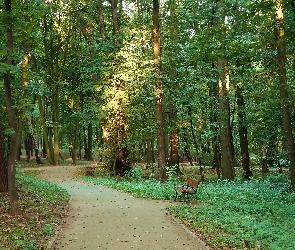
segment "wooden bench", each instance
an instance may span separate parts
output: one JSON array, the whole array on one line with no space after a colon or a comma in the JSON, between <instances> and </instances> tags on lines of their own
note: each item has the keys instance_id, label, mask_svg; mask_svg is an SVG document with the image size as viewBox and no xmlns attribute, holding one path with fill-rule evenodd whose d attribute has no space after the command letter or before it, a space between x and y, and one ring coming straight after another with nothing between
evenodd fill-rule
<instances>
[{"instance_id":1,"label":"wooden bench","mask_svg":"<svg viewBox=\"0 0 295 250\"><path fill-rule=\"evenodd\" d=\"M184 196L187 200L189 197L189 195L195 194L197 193L197 189L199 184L199 181L188 178L186 184L180 186L174 185L174 189L176 194L175 193L175 197L174 201L176 201L177 197L180 195Z\"/></svg>"}]
</instances>

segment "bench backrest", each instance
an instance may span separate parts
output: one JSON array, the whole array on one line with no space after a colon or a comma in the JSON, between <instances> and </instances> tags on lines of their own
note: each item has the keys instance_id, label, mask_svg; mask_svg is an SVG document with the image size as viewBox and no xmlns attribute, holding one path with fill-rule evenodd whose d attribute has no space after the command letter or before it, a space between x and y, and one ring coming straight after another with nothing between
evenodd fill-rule
<instances>
[{"instance_id":1,"label":"bench backrest","mask_svg":"<svg viewBox=\"0 0 295 250\"><path fill-rule=\"evenodd\" d=\"M187 180L187 184L190 186L198 187L199 183L199 181L188 178Z\"/></svg>"}]
</instances>

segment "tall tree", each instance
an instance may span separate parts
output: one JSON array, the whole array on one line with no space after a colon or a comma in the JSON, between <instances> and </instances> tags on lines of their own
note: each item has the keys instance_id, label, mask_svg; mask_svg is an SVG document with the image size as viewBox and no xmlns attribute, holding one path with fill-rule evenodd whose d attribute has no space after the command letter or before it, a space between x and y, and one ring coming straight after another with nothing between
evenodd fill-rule
<instances>
[{"instance_id":1,"label":"tall tree","mask_svg":"<svg viewBox=\"0 0 295 250\"><path fill-rule=\"evenodd\" d=\"M292 131L292 125L290 109L287 77L286 70L286 39L284 27L284 8L282 0L276 0L276 12L277 34L277 52L278 68L278 72L280 84L280 93L282 109L283 121L284 130L287 142L289 158L291 166L290 169L290 174L292 185L293 190L295 191L295 146L294 139Z\"/></svg>"},{"instance_id":2,"label":"tall tree","mask_svg":"<svg viewBox=\"0 0 295 250\"><path fill-rule=\"evenodd\" d=\"M162 83L161 70L161 51L160 28L160 23L159 14L160 10L159 5L159 0L153 0L153 13L152 17L153 21L153 31L154 53L154 64L156 76L155 82L156 100L156 109L157 131L157 136L158 158L158 162L160 170L160 179L164 181L166 180L166 172L164 168L166 164L166 157L165 142L164 129L165 123L164 125L163 110L163 104L164 92Z\"/></svg>"},{"instance_id":3,"label":"tall tree","mask_svg":"<svg viewBox=\"0 0 295 250\"><path fill-rule=\"evenodd\" d=\"M177 105L175 101L177 97L173 98L175 94L174 95L174 91L177 85L177 68L176 59L174 59L175 53L176 48L177 50L178 40L178 25L176 13L176 8L177 6L175 0L171 0L167 2L170 13L169 22L169 27L171 43L170 51L169 55L171 62L169 66L169 78L171 84L172 94L172 102L170 106L170 121L171 125L170 132L170 157L169 164L172 166L177 166L177 170L179 173L179 154L178 150L179 146L179 138L177 124Z\"/></svg>"},{"instance_id":4,"label":"tall tree","mask_svg":"<svg viewBox=\"0 0 295 250\"><path fill-rule=\"evenodd\" d=\"M226 6L224 0L218 0L217 5L219 20L218 25L220 32L220 43L221 45L219 57L217 63L218 78L219 94L219 112L220 132L221 158L222 178L233 180L235 175L234 168L234 160L232 140L232 130L230 122L230 109L229 94L230 88L229 77L228 60L225 55L226 53L226 32L225 17L226 19L225 10Z\"/></svg>"},{"instance_id":5,"label":"tall tree","mask_svg":"<svg viewBox=\"0 0 295 250\"><path fill-rule=\"evenodd\" d=\"M6 31L7 46L8 52L6 62L8 70L4 74L4 82L5 96L7 112L9 120L9 125L13 133L10 136L9 151L7 159L8 177L8 187L11 206L11 210L13 215L20 214L20 210L19 208L16 188L15 183L16 166L15 164L17 157L18 151L18 147L20 143L21 137L21 124L18 120L14 109L14 105L12 95L12 88L11 79L10 68L13 64L13 29L12 31L13 24L11 2L11 0L5 0L5 5Z\"/></svg>"},{"instance_id":6,"label":"tall tree","mask_svg":"<svg viewBox=\"0 0 295 250\"><path fill-rule=\"evenodd\" d=\"M113 119L115 120L113 130L113 134L115 138L115 156L113 164L113 171L116 176L116 174L123 175L127 170L128 172L131 168L128 156L129 156L129 150L125 142L127 138L126 125L126 114L124 108L124 98L125 86L124 81L122 77L119 72L119 70L121 63L119 57L119 52L122 46L122 41L120 37L120 26L119 19L120 15L118 11L123 9L118 7L118 0L111 0L112 25L113 29L113 48L114 58L112 64L112 81L114 96L111 98L114 103L112 110Z\"/></svg>"}]
</instances>

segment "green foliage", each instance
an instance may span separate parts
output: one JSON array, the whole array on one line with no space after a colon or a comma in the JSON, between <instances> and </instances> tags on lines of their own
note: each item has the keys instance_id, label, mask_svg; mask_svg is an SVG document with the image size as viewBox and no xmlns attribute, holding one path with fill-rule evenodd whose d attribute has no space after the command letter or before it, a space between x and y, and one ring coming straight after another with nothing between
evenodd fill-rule
<instances>
[{"instance_id":1,"label":"green foliage","mask_svg":"<svg viewBox=\"0 0 295 250\"><path fill-rule=\"evenodd\" d=\"M138 181L142 180L143 176L143 173L141 167L135 167L137 168L133 168L124 175L124 179L131 181Z\"/></svg>"},{"instance_id":2,"label":"green foliage","mask_svg":"<svg viewBox=\"0 0 295 250\"><path fill-rule=\"evenodd\" d=\"M177 172L177 166L167 166L166 168L167 172L168 182L173 183L178 183L179 181L179 174Z\"/></svg>"}]
</instances>

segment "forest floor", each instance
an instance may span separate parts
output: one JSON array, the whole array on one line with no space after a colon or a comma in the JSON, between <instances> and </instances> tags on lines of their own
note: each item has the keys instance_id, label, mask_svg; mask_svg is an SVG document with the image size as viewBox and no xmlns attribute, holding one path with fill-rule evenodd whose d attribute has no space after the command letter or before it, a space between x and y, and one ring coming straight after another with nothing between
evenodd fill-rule
<instances>
[{"instance_id":1,"label":"forest floor","mask_svg":"<svg viewBox=\"0 0 295 250\"><path fill-rule=\"evenodd\" d=\"M183 225L168 215L166 213L164 208L169 205L171 201L158 201L135 198L128 194L102 186L84 182L77 178L79 166L61 166L57 167L40 167L41 173L38 177L56 183L67 190L71 195L69 215L65 219L56 234L51 240L48 245L48 249L69 249L73 250L84 249L110 249L114 250L119 249L180 249L184 250L193 249L209 249L195 234L191 232Z\"/></svg>"}]
</instances>

